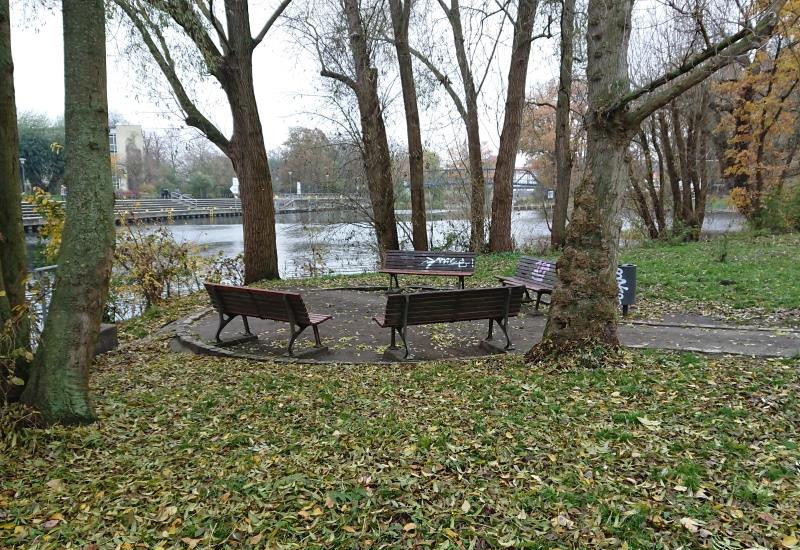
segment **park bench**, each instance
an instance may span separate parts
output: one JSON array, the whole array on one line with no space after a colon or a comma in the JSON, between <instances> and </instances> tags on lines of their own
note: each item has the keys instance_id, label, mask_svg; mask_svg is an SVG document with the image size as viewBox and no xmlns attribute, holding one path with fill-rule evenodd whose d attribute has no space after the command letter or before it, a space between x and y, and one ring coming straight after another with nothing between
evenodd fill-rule
<instances>
[{"instance_id":1,"label":"park bench","mask_svg":"<svg viewBox=\"0 0 800 550\"><path fill-rule=\"evenodd\" d=\"M504 285L517 285L525 287L525 292L529 301L533 301L530 294L531 291L536 293L536 301L535 308L538 310L543 294L552 294L553 288L557 280L556 263L530 257L522 257L517 265L515 274L512 276L505 276L497 277L500 282Z\"/></svg>"},{"instance_id":2,"label":"park bench","mask_svg":"<svg viewBox=\"0 0 800 550\"><path fill-rule=\"evenodd\" d=\"M332 318L332 315L309 313L300 294L292 292L259 289L210 283L204 283L213 304L219 315L219 326L215 337L217 342L221 344L220 334L226 325L237 316L242 316L246 334L252 337L247 318L252 317L289 323L291 329L287 354L293 356L293 345L298 336L309 326L313 329L315 340L314 354L328 349L322 345L319 334L318 325Z\"/></svg>"},{"instance_id":3,"label":"park bench","mask_svg":"<svg viewBox=\"0 0 800 550\"><path fill-rule=\"evenodd\" d=\"M504 333L506 340L505 350L511 349L511 341L508 330L508 319L519 314L524 288L519 285L493 288L462 289L399 294L388 294L385 313L372 318L381 328L391 328L391 341L390 350L396 350L396 332L401 336L405 350L404 359L409 357L409 349L407 341L407 326L489 319L489 329L486 341L492 341L493 327L495 322Z\"/></svg>"},{"instance_id":4,"label":"park bench","mask_svg":"<svg viewBox=\"0 0 800 550\"><path fill-rule=\"evenodd\" d=\"M393 287L399 288L398 274L414 275L457 276L460 288L464 289L464 277L474 275L475 265L475 254L471 252L439 252L417 251L397 251L391 250L386 252L382 268L379 272L389 274L389 290Z\"/></svg>"}]
</instances>

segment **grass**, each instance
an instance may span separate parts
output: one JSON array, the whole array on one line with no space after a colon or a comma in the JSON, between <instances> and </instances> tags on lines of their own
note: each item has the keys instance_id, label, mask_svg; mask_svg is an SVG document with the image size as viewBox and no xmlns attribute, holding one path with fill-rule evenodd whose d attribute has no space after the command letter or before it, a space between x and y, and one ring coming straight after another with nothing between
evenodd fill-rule
<instances>
[{"instance_id":1,"label":"grass","mask_svg":"<svg viewBox=\"0 0 800 550\"><path fill-rule=\"evenodd\" d=\"M513 357L462 363L427 363L401 367L268 364L170 353L164 340L134 343L101 359L91 381L100 422L90 427L26 431L0 453L0 548L261 548L666 548L710 546L721 548L775 547L800 529L799 363L653 353L632 353L628 368L540 374Z\"/></svg>"},{"instance_id":2,"label":"grass","mask_svg":"<svg viewBox=\"0 0 800 550\"><path fill-rule=\"evenodd\" d=\"M742 234L700 242L671 245L662 243L628 249L622 253L622 261L638 264L638 298L645 302L680 304L685 308L706 309L725 311L731 316L748 311L766 314L793 309L794 318L800 318L800 264L797 254L800 249L800 234L773 236L756 236ZM718 261L723 252L727 255L724 262Z\"/></svg>"}]
</instances>

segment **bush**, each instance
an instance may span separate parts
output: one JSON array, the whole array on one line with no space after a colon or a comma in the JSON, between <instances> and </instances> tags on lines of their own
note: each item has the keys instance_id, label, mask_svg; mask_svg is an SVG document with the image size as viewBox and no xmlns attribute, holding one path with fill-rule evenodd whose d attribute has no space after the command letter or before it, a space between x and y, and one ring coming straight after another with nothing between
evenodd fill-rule
<instances>
[{"instance_id":1,"label":"bush","mask_svg":"<svg viewBox=\"0 0 800 550\"><path fill-rule=\"evenodd\" d=\"M800 231L800 185L788 188L784 187L773 189L764 196L763 205L759 213L752 218L751 224L754 229L760 229L775 233L782 233L794 231Z\"/></svg>"}]
</instances>

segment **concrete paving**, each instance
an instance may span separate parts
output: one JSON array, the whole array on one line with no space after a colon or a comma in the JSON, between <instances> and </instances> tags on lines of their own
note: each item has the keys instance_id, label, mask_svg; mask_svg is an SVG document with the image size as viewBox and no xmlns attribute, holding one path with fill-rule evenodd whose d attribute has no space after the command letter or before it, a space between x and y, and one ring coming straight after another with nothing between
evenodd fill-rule
<instances>
[{"instance_id":1,"label":"concrete paving","mask_svg":"<svg viewBox=\"0 0 800 550\"><path fill-rule=\"evenodd\" d=\"M800 357L800 331L785 329L771 329L723 326L698 318L689 322L621 322L620 335L623 345L635 348L648 348L706 353L789 358ZM323 342L329 348L327 353L314 356L314 360L342 363L379 362L391 359L384 356L390 337L390 330L381 328L371 320L373 315L383 313L386 301L385 293L376 291L299 289L310 312L330 314L334 317L319 327ZM289 333L289 324L250 318L250 328L259 339L233 345L217 346L214 341L218 320L216 312L209 310L193 315L177 324L176 347L199 352L267 359L284 359ZM408 338L413 360L427 360L480 357L494 352L480 344L487 334L488 321L408 327ZM532 305L525 305L521 314L510 321L510 333L516 352L524 352L540 340L546 320L542 312L536 312ZM222 340L235 340L242 335L243 325L237 318L222 333ZM310 329L295 343L295 352L301 354L313 347L313 336ZM503 346L506 342L495 326L494 344Z\"/></svg>"}]
</instances>

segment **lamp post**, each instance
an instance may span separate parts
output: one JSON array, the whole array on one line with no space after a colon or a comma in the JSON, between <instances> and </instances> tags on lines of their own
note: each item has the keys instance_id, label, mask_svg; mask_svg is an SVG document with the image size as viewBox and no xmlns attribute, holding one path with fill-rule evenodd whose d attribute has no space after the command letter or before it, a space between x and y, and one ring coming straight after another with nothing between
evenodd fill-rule
<instances>
[{"instance_id":1,"label":"lamp post","mask_svg":"<svg viewBox=\"0 0 800 550\"><path fill-rule=\"evenodd\" d=\"M25 168L26 158L20 157L19 160L21 168L22 184L22 191L26 193L26 185Z\"/></svg>"},{"instance_id":2,"label":"lamp post","mask_svg":"<svg viewBox=\"0 0 800 550\"><path fill-rule=\"evenodd\" d=\"M288 194L292 194L293 190L292 189L293 180L292 179L292 172L290 169L288 172L289 179L288 181L287 190Z\"/></svg>"}]
</instances>

